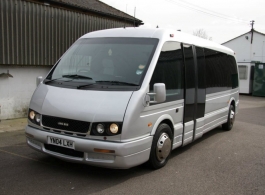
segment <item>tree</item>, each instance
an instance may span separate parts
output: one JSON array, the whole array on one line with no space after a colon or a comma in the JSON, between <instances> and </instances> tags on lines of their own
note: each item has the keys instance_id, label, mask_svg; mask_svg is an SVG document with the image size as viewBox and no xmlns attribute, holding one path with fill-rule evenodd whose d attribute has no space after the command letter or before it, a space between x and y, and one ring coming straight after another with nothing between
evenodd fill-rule
<instances>
[{"instance_id":1,"label":"tree","mask_svg":"<svg viewBox=\"0 0 265 195\"><path fill-rule=\"evenodd\" d=\"M194 31L193 30L193 35L196 36L200 37L201 38L207 39L208 40L212 40L212 37L209 37L204 29L198 29Z\"/></svg>"}]
</instances>

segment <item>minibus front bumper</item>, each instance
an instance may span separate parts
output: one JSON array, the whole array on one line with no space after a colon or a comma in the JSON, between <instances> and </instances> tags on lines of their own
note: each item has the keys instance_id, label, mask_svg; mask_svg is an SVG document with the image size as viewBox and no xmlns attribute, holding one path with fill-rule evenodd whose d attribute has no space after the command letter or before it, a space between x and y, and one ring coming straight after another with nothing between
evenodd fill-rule
<instances>
[{"instance_id":1,"label":"minibus front bumper","mask_svg":"<svg viewBox=\"0 0 265 195\"><path fill-rule=\"evenodd\" d=\"M141 139L136 140L128 142L112 142L96 140L85 139L57 134L52 133L45 131L40 130L30 126L26 126L25 130L27 139L27 144L32 148L36 150L67 161L87 164L95 166L105 167L109 168L126 169L135 166L139 165L145 162L149 159L150 152L153 136L148 136ZM61 139L70 140L74 142L75 151L77 151L83 155L81 156L63 154L57 151L51 151L48 146L48 137L55 137ZM114 151L113 153L105 153L95 152L95 149L100 149Z\"/></svg>"}]
</instances>

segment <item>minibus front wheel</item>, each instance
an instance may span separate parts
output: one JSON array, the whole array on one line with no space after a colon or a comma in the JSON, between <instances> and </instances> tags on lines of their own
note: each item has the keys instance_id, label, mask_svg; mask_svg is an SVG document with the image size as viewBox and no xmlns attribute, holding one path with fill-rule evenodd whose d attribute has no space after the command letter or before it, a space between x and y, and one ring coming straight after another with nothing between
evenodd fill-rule
<instances>
[{"instance_id":1,"label":"minibus front wheel","mask_svg":"<svg viewBox=\"0 0 265 195\"><path fill-rule=\"evenodd\" d=\"M172 143L173 137L171 129L168 124L163 123L159 125L154 136L152 144L151 149L149 160L148 162L151 168L156 169L158 169L166 165L167 162L169 158L172 148Z\"/></svg>"}]
</instances>

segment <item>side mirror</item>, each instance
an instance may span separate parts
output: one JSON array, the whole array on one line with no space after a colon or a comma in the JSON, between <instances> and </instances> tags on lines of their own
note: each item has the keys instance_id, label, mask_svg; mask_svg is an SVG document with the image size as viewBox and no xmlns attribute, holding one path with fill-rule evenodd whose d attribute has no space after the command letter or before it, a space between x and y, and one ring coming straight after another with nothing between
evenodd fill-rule
<instances>
[{"instance_id":1,"label":"side mirror","mask_svg":"<svg viewBox=\"0 0 265 195\"><path fill-rule=\"evenodd\" d=\"M164 83L155 83L153 87L154 91L154 93L147 93L146 97L145 95L144 106L147 106L149 102L150 103L160 103L165 101L166 99L166 88ZM153 96L154 101L150 101L150 96Z\"/></svg>"},{"instance_id":2,"label":"side mirror","mask_svg":"<svg viewBox=\"0 0 265 195\"><path fill-rule=\"evenodd\" d=\"M42 82L43 78L42 76L38 76L36 79L36 86L37 86Z\"/></svg>"},{"instance_id":3,"label":"side mirror","mask_svg":"<svg viewBox=\"0 0 265 195\"><path fill-rule=\"evenodd\" d=\"M166 99L166 91L165 84L163 83L155 83L153 87L154 89L154 103L160 103L165 101Z\"/></svg>"}]
</instances>

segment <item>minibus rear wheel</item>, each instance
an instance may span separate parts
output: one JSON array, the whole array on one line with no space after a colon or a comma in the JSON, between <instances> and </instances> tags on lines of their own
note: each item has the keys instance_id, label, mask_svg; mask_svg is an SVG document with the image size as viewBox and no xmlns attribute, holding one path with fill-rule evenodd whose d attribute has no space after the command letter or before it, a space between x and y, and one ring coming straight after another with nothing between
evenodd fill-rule
<instances>
[{"instance_id":1,"label":"minibus rear wheel","mask_svg":"<svg viewBox=\"0 0 265 195\"><path fill-rule=\"evenodd\" d=\"M159 125L154 136L152 144L151 149L150 155L148 163L151 168L156 169L163 168L161 167L165 166L169 158L172 148L172 143L173 137L171 129L168 124L163 123Z\"/></svg>"},{"instance_id":2,"label":"minibus rear wheel","mask_svg":"<svg viewBox=\"0 0 265 195\"><path fill-rule=\"evenodd\" d=\"M222 125L223 130L224 130L228 131L232 129L235 119L235 109L233 105L230 105L229 113L228 114L228 118L227 122Z\"/></svg>"}]
</instances>

